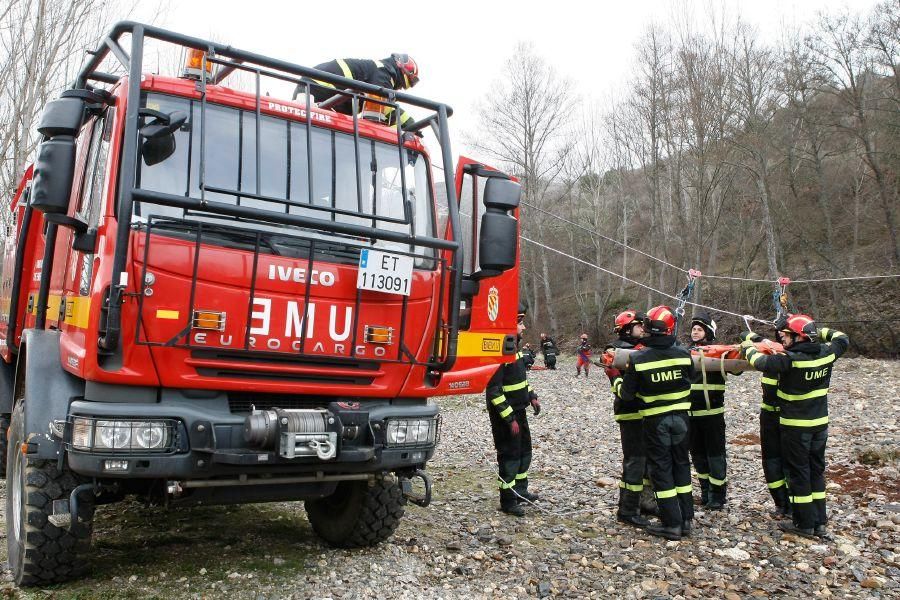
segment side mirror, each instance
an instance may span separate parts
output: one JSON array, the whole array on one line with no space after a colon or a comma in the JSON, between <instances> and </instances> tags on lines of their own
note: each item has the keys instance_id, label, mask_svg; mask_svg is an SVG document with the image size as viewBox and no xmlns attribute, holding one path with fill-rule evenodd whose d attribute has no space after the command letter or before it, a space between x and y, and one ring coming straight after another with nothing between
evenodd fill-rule
<instances>
[{"instance_id":1,"label":"side mirror","mask_svg":"<svg viewBox=\"0 0 900 600\"><path fill-rule=\"evenodd\" d=\"M491 177L486 182L483 200L486 210L481 219L479 242L479 265L481 270L503 272L515 266L518 253L518 220L509 212L518 207L521 195L521 186L515 182L497 177Z\"/></svg>"},{"instance_id":2,"label":"side mirror","mask_svg":"<svg viewBox=\"0 0 900 600\"><path fill-rule=\"evenodd\" d=\"M75 138L71 135L58 135L50 139L44 141L39 145L35 162L33 186L30 202L33 208L48 215L53 214L65 215L68 209L75 169L76 151Z\"/></svg>"},{"instance_id":3,"label":"side mirror","mask_svg":"<svg viewBox=\"0 0 900 600\"><path fill-rule=\"evenodd\" d=\"M141 127L140 134L144 141L141 148L141 155L146 165L151 166L164 161L174 153L176 149L175 132L181 128L187 121L187 114L181 111L174 111L168 114L146 108L142 108L139 113L142 116L154 117L153 121Z\"/></svg>"},{"instance_id":4,"label":"side mirror","mask_svg":"<svg viewBox=\"0 0 900 600\"><path fill-rule=\"evenodd\" d=\"M486 183L483 198L484 207L498 209L504 211L509 211L518 208L522 192L520 184L511 180L498 177L490 177Z\"/></svg>"},{"instance_id":5,"label":"side mirror","mask_svg":"<svg viewBox=\"0 0 900 600\"><path fill-rule=\"evenodd\" d=\"M49 215L56 214L66 215L68 208L75 168L76 146L75 139L82 125L85 107L82 99L65 97L47 103L37 129L45 138L38 148L35 164L33 187L30 202L34 209Z\"/></svg>"}]
</instances>

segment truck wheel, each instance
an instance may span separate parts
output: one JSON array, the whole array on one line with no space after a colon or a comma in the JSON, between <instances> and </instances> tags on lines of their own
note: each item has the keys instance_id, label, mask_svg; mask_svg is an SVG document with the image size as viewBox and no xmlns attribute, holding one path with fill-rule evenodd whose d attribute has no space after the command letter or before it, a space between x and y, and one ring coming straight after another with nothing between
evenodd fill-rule
<instances>
[{"instance_id":1,"label":"truck wheel","mask_svg":"<svg viewBox=\"0 0 900 600\"><path fill-rule=\"evenodd\" d=\"M8 444L8 429L10 425L9 415L0 415L0 479L6 478L6 463Z\"/></svg>"},{"instance_id":2,"label":"truck wheel","mask_svg":"<svg viewBox=\"0 0 900 600\"><path fill-rule=\"evenodd\" d=\"M24 440L24 410L20 401L12 414L6 465L8 475L6 501L8 561L15 583L20 586L44 585L63 581L82 574L86 564L82 554L90 545L94 508L93 497L89 494L79 495L79 521L67 527L57 527L49 521L54 499L68 499L71 492L80 482L72 472L58 470L56 461L32 459L18 450Z\"/></svg>"},{"instance_id":3,"label":"truck wheel","mask_svg":"<svg viewBox=\"0 0 900 600\"><path fill-rule=\"evenodd\" d=\"M372 486L366 481L347 481L339 483L334 494L322 499L305 501L305 508L310 522L315 532L330 545L343 548L371 546L387 539L394 533L404 512L406 502L396 481L392 480L377 480Z\"/></svg>"}]
</instances>

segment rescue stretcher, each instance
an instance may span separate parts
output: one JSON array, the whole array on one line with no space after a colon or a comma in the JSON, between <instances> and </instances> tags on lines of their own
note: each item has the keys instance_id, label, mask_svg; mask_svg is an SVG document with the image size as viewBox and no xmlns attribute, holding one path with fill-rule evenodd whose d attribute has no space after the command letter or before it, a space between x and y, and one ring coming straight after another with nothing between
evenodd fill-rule
<instances>
[{"instance_id":1,"label":"rescue stretcher","mask_svg":"<svg viewBox=\"0 0 900 600\"><path fill-rule=\"evenodd\" d=\"M707 371L718 371L736 373L754 369L747 361L740 358L740 344L732 344L728 345L709 345L691 351L695 368ZM609 348L601 354L599 360L595 361L598 366L625 369L628 364L628 357L635 349ZM784 351L782 345L768 340L753 343L759 352L765 354L773 354Z\"/></svg>"}]
</instances>

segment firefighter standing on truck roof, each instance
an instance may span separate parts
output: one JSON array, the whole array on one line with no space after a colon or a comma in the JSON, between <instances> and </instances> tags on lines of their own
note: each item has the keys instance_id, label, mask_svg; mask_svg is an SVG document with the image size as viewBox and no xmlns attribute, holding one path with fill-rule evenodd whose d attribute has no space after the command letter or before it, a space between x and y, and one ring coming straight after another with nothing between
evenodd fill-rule
<instances>
[{"instance_id":1,"label":"firefighter standing on truck roof","mask_svg":"<svg viewBox=\"0 0 900 600\"><path fill-rule=\"evenodd\" d=\"M527 369L522 352L518 352L515 361L501 365L489 382L486 391L487 405L498 462L498 482L500 493L500 511L517 516L524 516L525 512L519 501L526 500L532 502L538 500L538 495L528 491L528 471L532 456L531 435L526 410L530 404L536 416L540 413L541 407L539 400L526 378ZM521 341L521 335L525 331L524 318L527 310L520 304L518 315L517 343Z\"/></svg>"},{"instance_id":2,"label":"firefighter standing on truck roof","mask_svg":"<svg viewBox=\"0 0 900 600\"><path fill-rule=\"evenodd\" d=\"M649 481L645 479L646 463L646 455L644 450L642 417L640 413L640 401L624 402L620 395L623 379L621 371L613 367L603 367L609 379L614 397L614 417L619 426L622 451L622 476L619 482L620 493L616 520L641 528L647 527L649 523L640 513L655 513L655 509L645 511L641 501L642 494L649 485ZM611 343L608 348L639 350L644 347L642 343L644 332L642 323L644 315L633 310L625 310L615 318L614 331L619 338Z\"/></svg>"},{"instance_id":3,"label":"firefighter standing on truck roof","mask_svg":"<svg viewBox=\"0 0 900 600\"><path fill-rule=\"evenodd\" d=\"M760 439L763 474L776 508L776 515L782 517L789 517L791 513L788 483L782 457L780 433L780 402L777 395L778 381L778 374L774 372L763 372L761 377L762 399L760 407ZM762 336L747 331L741 341L759 342L763 340Z\"/></svg>"},{"instance_id":4,"label":"firefighter standing on truck roof","mask_svg":"<svg viewBox=\"0 0 900 600\"><path fill-rule=\"evenodd\" d=\"M380 60L358 59L337 59L317 65L315 69L389 89L402 90L411 88L419 82L419 71L416 61L406 54L394 53L390 57ZM334 96L338 90L334 84L318 80L310 80L317 84L310 86L312 96L316 102L322 102ZM352 115L352 107L349 101L343 101L332 107L335 111L348 115ZM407 129L416 123L413 118L401 109L400 114L400 125ZM383 117L388 124L395 124L392 107L384 107ZM301 83L295 88L294 97L304 93L306 86ZM307 77L303 81L310 81Z\"/></svg>"},{"instance_id":5,"label":"firefighter standing on truck roof","mask_svg":"<svg viewBox=\"0 0 900 600\"><path fill-rule=\"evenodd\" d=\"M742 333L742 353L755 369L768 373L778 373L777 396L780 402L780 433L782 458L787 471L793 521L780 521L779 529L810 538L818 537L828 539L825 491L825 452L828 434L828 412L827 395L834 363L849 347L849 337L842 332L823 327L820 332L810 316L799 314L790 314L778 319L775 324L786 352L772 355L760 353L752 343L757 339L751 332Z\"/></svg>"},{"instance_id":6,"label":"firefighter standing on truck roof","mask_svg":"<svg viewBox=\"0 0 900 600\"><path fill-rule=\"evenodd\" d=\"M691 384L690 437L691 458L700 483L702 505L712 510L722 510L726 501L727 470L726 455L726 437L724 413L725 373L717 369L707 370L702 361ZM691 344L690 350L702 353L704 347L715 340L717 325L708 313L698 311L692 319L690 332Z\"/></svg>"},{"instance_id":7,"label":"firefighter standing on truck roof","mask_svg":"<svg viewBox=\"0 0 900 600\"><path fill-rule=\"evenodd\" d=\"M648 533L672 540L678 540L690 534L693 515L693 506L689 454L689 434L690 384L695 374L690 352L677 344L673 333L676 321L672 309L666 306L657 306L648 310L643 326L649 336L643 339L644 348L631 354L623 376L620 399L629 403L640 401L646 455L651 480L657 500L660 523L647 526Z\"/></svg>"}]
</instances>

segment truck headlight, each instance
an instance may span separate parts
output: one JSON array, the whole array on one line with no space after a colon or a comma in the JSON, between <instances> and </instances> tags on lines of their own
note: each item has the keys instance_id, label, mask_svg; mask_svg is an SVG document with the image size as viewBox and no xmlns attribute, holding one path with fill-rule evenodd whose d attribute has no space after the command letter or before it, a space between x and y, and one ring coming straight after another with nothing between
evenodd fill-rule
<instances>
[{"instance_id":1,"label":"truck headlight","mask_svg":"<svg viewBox=\"0 0 900 600\"><path fill-rule=\"evenodd\" d=\"M144 421L138 420L104 420L82 417L74 417L72 423L72 447L79 450L96 451L169 451L173 438L174 422L165 420Z\"/></svg>"},{"instance_id":2,"label":"truck headlight","mask_svg":"<svg viewBox=\"0 0 900 600\"><path fill-rule=\"evenodd\" d=\"M423 419L391 419L387 421L386 434L386 445L391 446L427 446L434 445L437 434L437 420L433 418L425 418Z\"/></svg>"}]
</instances>

